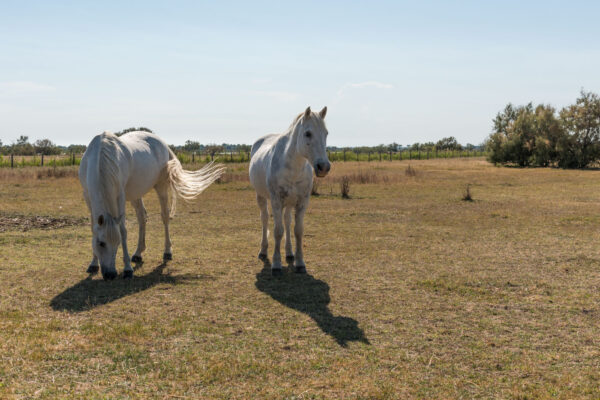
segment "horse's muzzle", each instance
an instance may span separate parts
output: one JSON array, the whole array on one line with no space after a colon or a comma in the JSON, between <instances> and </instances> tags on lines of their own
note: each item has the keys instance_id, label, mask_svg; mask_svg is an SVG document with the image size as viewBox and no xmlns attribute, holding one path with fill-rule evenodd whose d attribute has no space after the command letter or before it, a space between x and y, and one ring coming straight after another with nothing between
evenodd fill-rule
<instances>
[{"instance_id":1,"label":"horse's muzzle","mask_svg":"<svg viewBox=\"0 0 600 400\"><path fill-rule=\"evenodd\" d=\"M315 174L319 177L323 177L327 175L331 168L331 166L330 162L326 161L324 162L319 162L315 164L314 168L315 170Z\"/></svg>"},{"instance_id":2,"label":"horse's muzzle","mask_svg":"<svg viewBox=\"0 0 600 400\"><path fill-rule=\"evenodd\" d=\"M102 275L104 280L106 281L115 279L117 277L117 273L116 269L113 268L113 269L106 268L102 266L101 269Z\"/></svg>"}]
</instances>

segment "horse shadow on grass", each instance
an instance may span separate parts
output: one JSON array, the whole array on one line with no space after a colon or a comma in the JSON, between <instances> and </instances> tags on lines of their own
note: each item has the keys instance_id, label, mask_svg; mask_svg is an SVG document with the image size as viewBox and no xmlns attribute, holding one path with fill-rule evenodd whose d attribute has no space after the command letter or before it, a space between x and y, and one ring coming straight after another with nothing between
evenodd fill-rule
<instances>
[{"instance_id":1,"label":"horse shadow on grass","mask_svg":"<svg viewBox=\"0 0 600 400\"><path fill-rule=\"evenodd\" d=\"M60 311L79 312L86 311L98 306L107 304L124 297L144 291L156 285L164 283L174 285L201 279L209 279L210 277L205 275L193 274L171 275L169 272L163 273L167 263L161 263L148 273L140 276L136 275L131 279L122 279L122 274L116 279L112 281L104 281L100 279L93 279L91 274L86 278L77 283L56 296L51 300L50 305L54 310ZM134 271L139 270L143 264L136 264Z\"/></svg>"},{"instance_id":2,"label":"horse shadow on grass","mask_svg":"<svg viewBox=\"0 0 600 400\"><path fill-rule=\"evenodd\" d=\"M330 302L329 285L325 282L315 278L309 274L299 274L293 273L293 266L288 266L287 272L284 268L282 276L273 278L270 267L270 263L266 260L262 271L256 275L256 287L260 290L287 307L297 310L306 314L314 320L322 331L334 338L340 346L345 347L349 341L357 341L367 344L371 344L362 329L358 328L358 322L351 318L343 316L334 316L328 308Z\"/></svg>"}]
</instances>

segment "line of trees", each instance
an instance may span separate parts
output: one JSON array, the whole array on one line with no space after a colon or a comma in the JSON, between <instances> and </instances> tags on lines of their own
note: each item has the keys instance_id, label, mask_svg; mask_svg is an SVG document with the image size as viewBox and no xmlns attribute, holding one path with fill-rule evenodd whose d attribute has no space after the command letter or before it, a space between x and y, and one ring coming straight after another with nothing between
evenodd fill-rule
<instances>
[{"instance_id":1,"label":"line of trees","mask_svg":"<svg viewBox=\"0 0 600 400\"><path fill-rule=\"evenodd\" d=\"M330 146L326 149L331 152L344 152L362 154L380 154L395 153L405 151L432 153L439 151L469 151L478 150L483 147L470 144L464 146L457 142L456 138L451 136L435 142L416 143L403 146L395 142L387 145L383 144L375 146L342 147ZM80 145L58 146L48 139L42 139L30 144L28 136L20 136L13 144L3 146L0 140L0 154L7 155L12 154L20 156L71 154L69 153L80 154L85 153L86 145ZM226 143L218 144L202 144L197 141L187 140L184 145L169 145L175 153L202 154L208 154L212 158L217 155L234 153L241 154L249 154L252 145L244 144L230 144ZM137 128L131 127L115 133L120 136L132 131L143 131L152 132L149 128L141 127Z\"/></svg>"},{"instance_id":2,"label":"line of trees","mask_svg":"<svg viewBox=\"0 0 600 400\"><path fill-rule=\"evenodd\" d=\"M522 106L507 105L503 111L498 113L493 122L493 132L486 141L489 161L499 164L515 164L519 166L557 166L563 168L587 168L600 161L600 98L597 94L582 90L575 103L557 111L553 106L541 104L534 107L532 103Z\"/></svg>"},{"instance_id":3,"label":"line of trees","mask_svg":"<svg viewBox=\"0 0 600 400\"><path fill-rule=\"evenodd\" d=\"M30 144L28 136L20 136L15 142L9 145L4 145L0 139L0 154L5 155L13 154L18 155L29 156L42 154L45 155L57 155L67 153L73 153L77 154L85 151L86 146L82 145L59 146L55 144L49 139L40 139Z\"/></svg>"}]
</instances>

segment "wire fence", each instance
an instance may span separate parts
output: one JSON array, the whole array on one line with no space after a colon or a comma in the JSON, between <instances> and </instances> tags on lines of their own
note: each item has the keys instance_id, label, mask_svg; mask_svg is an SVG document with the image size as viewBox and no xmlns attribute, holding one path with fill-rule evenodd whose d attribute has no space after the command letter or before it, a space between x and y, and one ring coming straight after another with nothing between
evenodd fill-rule
<instances>
[{"instance_id":1,"label":"wire fence","mask_svg":"<svg viewBox=\"0 0 600 400\"><path fill-rule=\"evenodd\" d=\"M423 160L445 158L483 157L487 154L483 149L466 150L434 150L410 150L379 152L375 151L369 152L352 150L340 151L327 151L329 160L333 162L356 161L373 162L412 160ZM41 154L32 156L10 155L0 155L0 168L39 167L43 166L56 167L79 165L83 154L69 153L58 155L45 155ZM250 161L250 152L232 152L215 153L201 152L176 152L178 158L182 164L202 164L212 161L224 163L242 163Z\"/></svg>"}]
</instances>

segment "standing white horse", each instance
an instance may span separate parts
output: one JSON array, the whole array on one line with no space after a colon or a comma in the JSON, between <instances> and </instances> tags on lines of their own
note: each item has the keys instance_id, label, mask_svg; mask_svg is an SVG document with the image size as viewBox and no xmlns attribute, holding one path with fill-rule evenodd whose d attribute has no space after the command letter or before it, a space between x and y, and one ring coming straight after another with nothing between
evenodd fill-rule
<instances>
[{"instance_id":1,"label":"standing white horse","mask_svg":"<svg viewBox=\"0 0 600 400\"><path fill-rule=\"evenodd\" d=\"M210 164L197 171L185 171L177 158L164 141L152 133L136 131L118 137L111 133L105 132L95 137L91 142L81 160L79 175L86 202L91 213L93 258L86 272L93 273L97 272L99 263L104 280L114 279L117 275L115 260L119 243L123 245L124 278L131 278L133 273L127 248L127 233L125 225L125 203L129 200L135 209L139 226L139 236L137 249L131 260L135 262L141 262L145 244L146 211L141 197L154 187L160 200L162 220L164 224L165 238L164 261L172 259L171 244L168 228L170 216L174 215L177 196L187 200L194 198L221 176L224 170L223 166ZM172 189L172 205L170 214L168 204L168 187Z\"/></svg>"},{"instance_id":2,"label":"standing white horse","mask_svg":"<svg viewBox=\"0 0 600 400\"><path fill-rule=\"evenodd\" d=\"M304 112L298 115L285 133L263 136L252 146L249 170L250 181L256 191L258 207L260 208L262 225L262 239L259 259L267 260L268 234L268 215L267 200L270 200L274 222L274 231L275 243L271 269L273 275L279 275L282 271L280 244L284 230L284 221L286 238L285 249L287 262L293 262L297 273L306 273L302 249L303 222L313 183L313 168L317 176L323 177L329 172L331 165L328 159L326 149L326 141L328 133L324 120L327 110L326 106L318 113L313 113L309 106ZM290 229L292 208L295 208L295 223L294 230L296 242L296 253L292 252Z\"/></svg>"}]
</instances>

